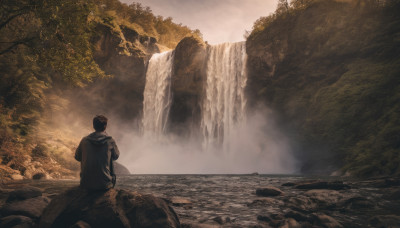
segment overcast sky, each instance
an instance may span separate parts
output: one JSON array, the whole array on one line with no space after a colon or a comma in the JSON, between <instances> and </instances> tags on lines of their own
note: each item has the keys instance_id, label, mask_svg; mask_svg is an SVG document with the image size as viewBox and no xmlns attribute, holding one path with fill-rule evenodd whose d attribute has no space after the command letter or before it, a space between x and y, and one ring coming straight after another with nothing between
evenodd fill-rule
<instances>
[{"instance_id":1,"label":"overcast sky","mask_svg":"<svg viewBox=\"0 0 400 228\"><path fill-rule=\"evenodd\" d=\"M245 30L251 30L254 22L261 16L267 16L276 9L277 0L120 0L121 2L129 4L133 2L140 2L145 6L149 6L155 15L160 15L164 17L172 17L175 23L181 23L193 29L199 29L203 35L203 39L211 44L216 44L226 42L232 42L243 41Z\"/></svg>"}]
</instances>

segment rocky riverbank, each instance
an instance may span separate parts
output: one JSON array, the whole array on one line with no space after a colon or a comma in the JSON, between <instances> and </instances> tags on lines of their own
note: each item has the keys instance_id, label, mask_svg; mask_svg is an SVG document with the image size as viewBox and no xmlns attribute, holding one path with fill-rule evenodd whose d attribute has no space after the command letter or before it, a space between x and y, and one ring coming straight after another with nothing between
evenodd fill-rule
<instances>
[{"instance_id":1,"label":"rocky riverbank","mask_svg":"<svg viewBox=\"0 0 400 228\"><path fill-rule=\"evenodd\" d=\"M400 227L400 178L387 178L364 180L344 179L327 177L311 178L298 176L234 175L129 175L119 177L116 188L125 190L114 190L95 200L96 196L86 196L73 193L78 190L64 191L78 185L78 180L42 180L36 181L30 180L9 182L2 184L0 191L0 219L0 227L12 227L16 224L26 224L26 227L33 227L50 217L52 213L60 214L60 208L67 217L74 213L89 217L81 220L92 225L91 214L84 210L97 206L78 206L90 202L90 198L102 205L107 205L110 201L111 208L116 206L122 216L128 217L132 215L132 211L144 210L143 208L135 209L135 203L142 197L159 206L155 208L173 209L179 218L181 227ZM173 218L173 212L167 212L166 218ZM133 199L131 204L124 201ZM49 203L53 205L45 209Z\"/></svg>"}]
</instances>

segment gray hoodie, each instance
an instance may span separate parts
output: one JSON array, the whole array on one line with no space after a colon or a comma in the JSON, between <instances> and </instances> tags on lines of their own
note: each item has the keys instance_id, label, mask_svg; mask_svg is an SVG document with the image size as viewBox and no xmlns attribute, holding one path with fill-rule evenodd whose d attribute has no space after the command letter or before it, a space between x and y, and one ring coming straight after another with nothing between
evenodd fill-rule
<instances>
[{"instance_id":1,"label":"gray hoodie","mask_svg":"<svg viewBox=\"0 0 400 228\"><path fill-rule=\"evenodd\" d=\"M118 159L119 155L119 151L116 144L114 140L104 132L94 132L89 135L83 138L80 143L76 150L75 157L76 160L81 162L81 174L80 172L81 179L80 183L81 187L86 189L93 190L98 190L111 188L113 186L112 181L112 175L110 171L110 165L112 160Z\"/></svg>"}]
</instances>

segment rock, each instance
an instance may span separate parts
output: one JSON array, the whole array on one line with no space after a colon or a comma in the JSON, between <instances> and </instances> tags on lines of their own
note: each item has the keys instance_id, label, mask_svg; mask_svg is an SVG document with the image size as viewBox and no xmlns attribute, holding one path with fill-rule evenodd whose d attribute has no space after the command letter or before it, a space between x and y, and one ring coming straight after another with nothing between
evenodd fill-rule
<instances>
[{"instance_id":1,"label":"rock","mask_svg":"<svg viewBox=\"0 0 400 228\"><path fill-rule=\"evenodd\" d=\"M372 202L366 198L364 197L360 197L361 196L357 197L353 197L345 201L344 205L349 208L352 209L356 210L363 209L374 209L376 205Z\"/></svg>"},{"instance_id":2,"label":"rock","mask_svg":"<svg viewBox=\"0 0 400 228\"><path fill-rule=\"evenodd\" d=\"M292 218L296 220L297 221L307 221L309 220L308 216L305 215L305 214L298 212L294 211L290 211L285 214L286 219L287 218Z\"/></svg>"},{"instance_id":3,"label":"rock","mask_svg":"<svg viewBox=\"0 0 400 228\"><path fill-rule=\"evenodd\" d=\"M400 200L400 189L393 189L389 190L387 193L386 192L383 196L384 199L391 200Z\"/></svg>"},{"instance_id":4,"label":"rock","mask_svg":"<svg viewBox=\"0 0 400 228\"><path fill-rule=\"evenodd\" d=\"M83 221L78 221L78 222L71 226L70 228L91 228L91 226L85 222Z\"/></svg>"},{"instance_id":5,"label":"rock","mask_svg":"<svg viewBox=\"0 0 400 228\"><path fill-rule=\"evenodd\" d=\"M84 221L92 227L180 227L179 219L173 209L162 199L149 195L144 195L134 192L118 189L111 189L107 191L88 192L78 188L74 188L65 192L54 198L44 212L40 220L40 227L44 228L51 227L69 227L75 224L79 221Z\"/></svg>"},{"instance_id":6,"label":"rock","mask_svg":"<svg viewBox=\"0 0 400 228\"><path fill-rule=\"evenodd\" d=\"M23 176L19 174L14 174L9 177L13 180L23 180Z\"/></svg>"},{"instance_id":7,"label":"rock","mask_svg":"<svg viewBox=\"0 0 400 228\"><path fill-rule=\"evenodd\" d=\"M17 215L9 215L11 216L4 217L0 219L0 227L5 228L13 228L11 227L20 228L29 228L34 227L34 224L31 218L25 216Z\"/></svg>"},{"instance_id":8,"label":"rock","mask_svg":"<svg viewBox=\"0 0 400 228\"><path fill-rule=\"evenodd\" d=\"M114 164L114 173L117 175L129 175L131 174L129 170L124 166L121 164L117 162L112 163Z\"/></svg>"},{"instance_id":9,"label":"rock","mask_svg":"<svg viewBox=\"0 0 400 228\"><path fill-rule=\"evenodd\" d=\"M262 199L257 199L251 202L246 204L249 207L263 207L267 206L274 205L282 204L282 201L271 198L264 198Z\"/></svg>"},{"instance_id":10,"label":"rock","mask_svg":"<svg viewBox=\"0 0 400 228\"><path fill-rule=\"evenodd\" d=\"M314 224L320 226L328 228L339 228L343 227L340 223L333 218L325 214L319 213L315 213L311 215L314 222Z\"/></svg>"},{"instance_id":11,"label":"rock","mask_svg":"<svg viewBox=\"0 0 400 228\"><path fill-rule=\"evenodd\" d=\"M6 202L8 203L13 201L17 201L24 200L36 197L42 196L42 190L38 188L29 186L27 186L20 189L15 190L9 193L9 195Z\"/></svg>"},{"instance_id":12,"label":"rock","mask_svg":"<svg viewBox=\"0 0 400 228\"><path fill-rule=\"evenodd\" d=\"M299 184L295 187L298 189L326 189L339 190L348 189L352 188L348 185L342 183L344 182L338 181L331 182L321 181L313 181L311 182Z\"/></svg>"},{"instance_id":13,"label":"rock","mask_svg":"<svg viewBox=\"0 0 400 228\"><path fill-rule=\"evenodd\" d=\"M168 201L174 206L180 206L191 205L192 203L191 201L185 198L179 197L173 197Z\"/></svg>"},{"instance_id":14,"label":"rock","mask_svg":"<svg viewBox=\"0 0 400 228\"><path fill-rule=\"evenodd\" d=\"M37 180L43 179L47 179L47 178L46 174L42 173L37 173L33 175L32 178L32 179Z\"/></svg>"},{"instance_id":15,"label":"rock","mask_svg":"<svg viewBox=\"0 0 400 228\"><path fill-rule=\"evenodd\" d=\"M304 213L312 212L318 209L319 208L319 204L316 202L305 196L301 195L297 195L297 196L285 199L285 205L290 208Z\"/></svg>"},{"instance_id":16,"label":"rock","mask_svg":"<svg viewBox=\"0 0 400 228\"><path fill-rule=\"evenodd\" d=\"M260 188L256 190L256 195L259 196L267 197L270 196L278 196L283 194L283 191L275 187L269 186L267 187Z\"/></svg>"},{"instance_id":17,"label":"rock","mask_svg":"<svg viewBox=\"0 0 400 228\"><path fill-rule=\"evenodd\" d=\"M213 218L213 222L214 221L221 225L225 223L224 222L221 216L216 216L218 217Z\"/></svg>"},{"instance_id":18,"label":"rock","mask_svg":"<svg viewBox=\"0 0 400 228\"><path fill-rule=\"evenodd\" d=\"M375 216L370 219L369 222L373 227L377 227L381 228L386 227L400 227L400 216L394 215L378 215L380 216Z\"/></svg>"},{"instance_id":19,"label":"rock","mask_svg":"<svg viewBox=\"0 0 400 228\"><path fill-rule=\"evenodd\" d=\"M204 96L203 91L206 78L205 68L206 60L206 45L202 40L195 37L184 37L178 44L175 49L173 67L173 72L171 78L171 91L173 95L172 102L169 115L171 123L169 126L171 131L177 134L185 136L188 132L188 129L200 127L201 117L201 102Z\"/></svg>"},{"instance_id":20,"label":"rock","mask_svg":"<svg viewBox=\"0 0 400 228\"><path fill-rule=\"evenodd\" d=\"M291 187L291 186L295 186L296 184L292 182L289 182L282 184L282 186Z\"/></svg>"},{"instance_id":21,"label":"rock","mask_svg":"<svg viewBox=\"0 0 400 228\"><path fill-rule=\"evenodd\" d=\"M400 178L388 178L386 179L373 181L372 184L374 187L383 188L395 187L400 186Z\"/></svg>"},{"instance_id":22,"label":"rock","mask_svg":"<svg viewBox=\"0 0 400 228\"><path fill-rule=\"evenodd\" d=\"M260 174L258 172L254 172L249 175L257 176Z\"/></svg>"},{"instance_id":23,"label":"rock","mask_svg":"<svg viewBox=\"0 0 400 228\"><path fill-rule=\"evenodd\" d=\"M316 189L314 190L310 190L304 193L304 195L309 197L312 201L317 203L319 208L330 208L335 207L338 202L343 198L343 194L342 194L335 190Z\"/></svg>"},{"instance_id":24,"label":"rock","mask_svg":"<svg viewBox=\"0 0 400 228\"><path fill-rule=\"evenodd\" d=\"M269 216L263 215L258 215L257 218L257 220L267 222L273 221L272 220Z\"/></svg>"},{"instance_id":25,"label":"rock","mask_svg":"<svg viewBox=\"0 0 400 228\"><path fill-rule=\"evenodd\" d=\"M301 224L299 224L296 220L292 218L289 218L285 220L282 226L279 227L282 228L300 228L302 227Z\"/></svg>"},{"instance_id":26,"label":"rock","mask_svg":"<svg viewBox=\"0 0 400 228\"><path fill-rule=\"evenodd\" d=\"M41 216L43 211L49 203L50 199L46 197L40 196L36 197L23 200L7 202L0 210L0 211L3 216L12 215L23 215L32 218L36 219L40 217Z\"/></svg>"}]
</instances>

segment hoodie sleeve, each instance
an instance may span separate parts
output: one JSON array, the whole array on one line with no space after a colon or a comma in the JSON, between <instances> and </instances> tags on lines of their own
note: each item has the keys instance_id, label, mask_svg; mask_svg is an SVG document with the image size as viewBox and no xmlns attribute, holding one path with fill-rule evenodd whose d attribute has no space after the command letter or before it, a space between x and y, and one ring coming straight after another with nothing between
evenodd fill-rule
<instances>
[{"instance_id":1,"label":"hoodie sleeve","mask_svg":"<svg viewBox=\"0 0 400 228\"><path fill-rule=\"evenodd\" d=\"M114 140L112 138L111 142L112 146L111 152L112 160L117 160L120 154L120 153L116 144Z\"/></svg>"},{"instance_id":2,"label":"hoodie sleeve","mask_svg":"<svg viewBox=\"0 0 400 228\"><path fill-rule=\"evenodd\" d=\"M75 158L77 161L81 161L82 157L82 143L83 139L82 139L77 149L76 150L75 154Z\"/></svg>"}]
</instances>

